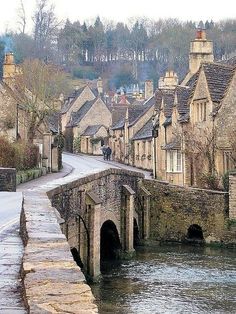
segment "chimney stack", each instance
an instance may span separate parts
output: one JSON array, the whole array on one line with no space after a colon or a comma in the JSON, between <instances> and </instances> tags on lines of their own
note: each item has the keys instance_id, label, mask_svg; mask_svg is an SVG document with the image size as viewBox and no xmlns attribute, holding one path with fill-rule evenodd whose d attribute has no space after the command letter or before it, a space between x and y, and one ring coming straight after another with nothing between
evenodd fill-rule
<instances>
[{"instance_id":1,"label":"chimney stack","mask_svg":"<svg viewBox=\"0 0 236 314\"><path fill-rule=\"evenodd\" d=\"M198 28L196 33L196 37L195 40L191 41L190 45L189 64L189 72L193 74L197 72L202 62L213 62L214 58L213 51L213 42L209 40L207 40L206 35L206 30L202 28Z\"/></svg>"},{"instance_id":2,"label":"chimney stack","mask_svg":"<svg viewBox=\"0 0 236 314\"><path fill-rule=\"evenodd\" d=\"M154 90L153 85L153 81L151 80L146 80L145 83L145 91L144 89L145 94L145 96L144 94L145 100L146 100L153 96Z\"/></svg>"},{"instance_id":3,"label":"chimney stack","mask_svg":"<svg viewBox=\"0 0 236 314\"><path fill-rule=\"evenodd\" d=\"M5 57L3 65L3 80L5 81L14 77L17 72L17 69L14 60L14 54L11 52L9 52L5 54Z\"/></svg>"},{"instance_id":4,"label":"chimney stack","mask_svg":"<svg viewBox=\"0 0 236 314\"><path fill-rule=\"evenodd\" d=\"M97 81L97 87L98 93L100 96L103 92L103 83L101 77L99 77Z\"/></svg>"},{"instance_id":5,"label":"chimney stack","mask_svg":"<svg viewBox=\"0 0 236 314\"><path fill-rule=\"evenodd\" d=\"M176 73L174 71L170 70L165 73L165 76L160 78L158 84L158 88L161 89L174 89L178 84L178 77Z\"/></svg>"}]
</instances>

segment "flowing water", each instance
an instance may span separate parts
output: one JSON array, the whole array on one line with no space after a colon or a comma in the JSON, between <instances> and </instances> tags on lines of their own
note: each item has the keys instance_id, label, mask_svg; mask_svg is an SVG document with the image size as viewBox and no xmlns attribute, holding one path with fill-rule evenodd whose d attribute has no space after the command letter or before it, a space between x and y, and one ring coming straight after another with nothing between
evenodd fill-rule
<instances>
[{"instance_id":1,"label":"flowing water","mask_svg":"<svg viewBox=\"0 0 236 314\"><path fill-rule=\"evenodd\" d=\"M92 285L92 289L97 301L100 314L107 313L117 313L122 314L143 313L147 314L164 313L236 313L236 251L231 250L213 249L208 247L171 245L154 248L138 248L135 259L118 263L107 263L106 268L102 275L100 283Z\"/></svg>"}]
</instances>

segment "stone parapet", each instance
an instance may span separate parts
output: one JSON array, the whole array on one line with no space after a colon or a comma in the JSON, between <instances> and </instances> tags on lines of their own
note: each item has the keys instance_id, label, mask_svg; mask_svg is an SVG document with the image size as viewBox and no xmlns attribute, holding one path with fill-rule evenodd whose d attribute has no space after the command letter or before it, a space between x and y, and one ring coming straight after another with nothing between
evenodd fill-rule
<instances>
[{"instance_id":1,"label":"stone parapet","mask_svg":"<svg viewBox=\"0 0 236 314\"><path fill-rule=\"evenodd\" d=\"M70 252L70 248L65 237L62 233L57 218L57 212L51 205L46 193L34 192L31 191L24 194L24 203L21 218L21 233L25 247L25 252L22 267L22 276L24 281L25 297L25 302L29 313L37 314L50 313L71 313L88 314L99 313L90 288L86 283L85 278L80 268L76 265Z\"/></svg>"},{"instance_id":2,"label":"stone parapet","mask_svg":"<svg viewBox=\"0 0 236 314\"><path fill-rule=\"evenodd\" d=\"M188 234L188 230L191 225L197 225L201 227L206 244L214 242L221 243L224 241L225 229L225 220L228 215L228 193L219 191L209 190L179 186L155 180L144 180L144 185L149 192L151 192L150 209L150 238L153 239L163 241L175 241L182 242L186 240Z\"/></svg>"},{"instance_id":3,"label":"stone parapet","mask_svg":"<svg viewBox=\"0 0 236 314\"><path fill-rule=\"evenodd\" d=\"M12 168L1 168L0 166L0 191L16 192L16 169Z\"/></svg>"},{"instance_id":4,"label":"stone parapet","mask_svg":"<svg viewBox=\"0 0 236 314\"><path fill-rule=\"evenodd\" d=\"M229 219L233 219L236 220L236 172L231 172L229 176Z\"/></svg>"}]
</instances>

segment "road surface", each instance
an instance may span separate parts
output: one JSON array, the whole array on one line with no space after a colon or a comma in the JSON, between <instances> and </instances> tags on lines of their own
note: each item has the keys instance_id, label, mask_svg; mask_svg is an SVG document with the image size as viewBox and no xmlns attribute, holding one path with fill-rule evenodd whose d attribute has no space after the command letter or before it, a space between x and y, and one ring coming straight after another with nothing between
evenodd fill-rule
<instances>
[{"instance_id":1,"label":"road surface","mask_svg":"<svg viewBox=\"0 0 236 314\"><path fill-rule=\"evenodd\" d=\"M26 313L21 297L21 281L19 277L20 266L23 255L23 247L21 239L19 235L20 215L22 204L22 191L38 190L47 191L57 186L85 176L91 174L111 168L119 168L136 171L144 173L145 177L150 178L150 172L145 171L111 161L104 161L102 157L100 156L74 155L65 153L63 156L63 160L64 166L62 171L58 173L52 173L29 182L19 185L17 189L18 192L0 192L0 279L0 314L19 314Z\"/></svg>"}]
</instances>

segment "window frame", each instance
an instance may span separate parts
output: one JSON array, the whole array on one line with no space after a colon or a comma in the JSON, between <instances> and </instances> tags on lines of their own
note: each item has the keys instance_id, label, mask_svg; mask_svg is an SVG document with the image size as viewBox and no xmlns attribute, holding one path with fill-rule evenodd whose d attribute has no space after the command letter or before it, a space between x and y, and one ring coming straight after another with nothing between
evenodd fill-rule
<instances>
[{"instance_id":1,"label":"window frame","mask_svg":"<svg viewBox=\"0 0 236 314\"><path fill-rule=\"evenodd\" d=\"M182 154L181 150L173 149L171 150L167 150L166 153L166 172L169 173L182 173L183 169L182 160Z\"/></svg>"}]
</instances>

